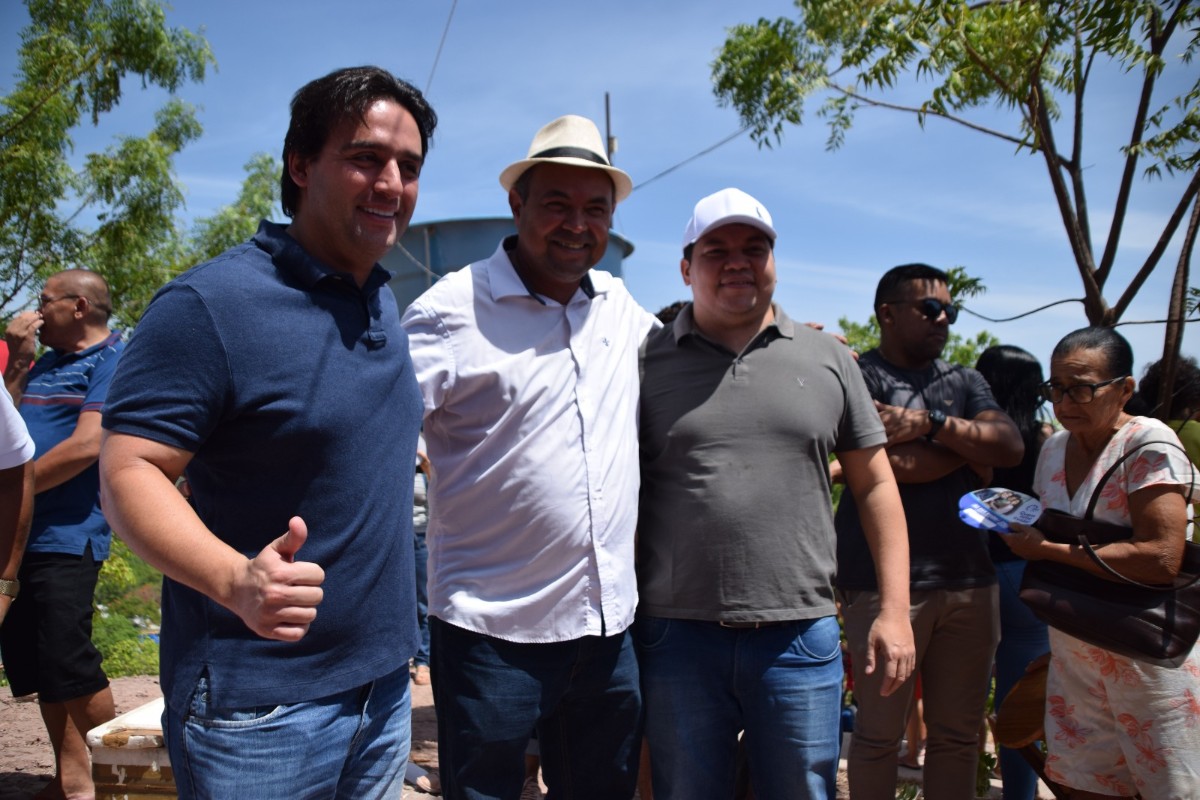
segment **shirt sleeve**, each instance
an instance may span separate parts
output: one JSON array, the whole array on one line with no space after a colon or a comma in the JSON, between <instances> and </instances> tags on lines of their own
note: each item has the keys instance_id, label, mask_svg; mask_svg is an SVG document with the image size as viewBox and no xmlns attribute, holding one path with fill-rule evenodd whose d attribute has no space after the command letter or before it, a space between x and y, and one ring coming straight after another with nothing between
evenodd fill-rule
<instances>
[{"instance_id":1,"label":"shirt sleeve","mask_svg":"<svg viewBox=\"0 0 1200 800\"><path fill-rule=\"evenodd\" d=\"M91 370L89 377L88 384L81 411L102 411L123 348L118 345L106 348Z\"/></svg>"},{"instance_id":2,"label":"shirt sleeve","mask_svg":"<svg viewBox=\"0 0 1200 800\"><path fill-rule=\"evenodd\" d=\"M1133 463L1125 468L1127 494L1131 495L1140 489L1157 485L1178 485L1184 488L1185 498L1191 493L1193 502L1196 488L1196 470L1180 446L1177 437L1168 429L1135 422L1140 428L1130 437L1129 448L1150 442L1129 459Z\"/></svg>"},{"instance_id":3,"label":"shirt sleeve","mask_svg":"<svg viewBox=\"0 0 1200 800\"><path fill-rule=\"evenodd\" d=\"M408 336L411 359L422 396L426 415L442 405L452 388L455 372L453 351L448 330L440 316L419 300L412 303L404 312L401 322Z\"/></svg>"},{"instance_id":4,"label":"shirt sleeve","mask_svg":"<svg viewBox=\"0 0 1200 800\"><path fill-rule=\"evenodd\" d=\"M835 346L841 349L835 354L846 394L845 414L839 432L836 451L841 452L887 444L886 430L875 407L862 370L857 365L847 348L839 343Z\"/></svg>"},{"instance_id":5,"label":"shirt sleeve","mask_svg":"<svg viewBox=\"0 0 1200 800\"><path fill-rule=\"evenodd\" d=\"M194 453L210 435L232 402L233 387L226 349L203 299L187 285L170 284L159 293L148 308L120 359L104 409L103 425L108 430L142 437Z\"/></svg>"},{"instance_id":6,"label":"shirt sleeve","mask_svg":"<svg viewBox=\"0 0 1200 800\"><path fill-rule=\"evenodd\" d=\"M963 368L962 372L966 386L967 398L965 413L966 419L973 419L984 411L992 410L1003 411L994 398L989 385L980 373L972 369Z\"/></svg>"},{"instance_id":7,"label":"shirt sleeve","mask_svg":"<svg viewBox=\"0 0 1200 800\"><path fill-rule=\"evenodd\" d=\"M25 424L6 389L0 383L0 469L8 469L22 465L34 457L35 447Z\"/></svg>"}]
</instances>

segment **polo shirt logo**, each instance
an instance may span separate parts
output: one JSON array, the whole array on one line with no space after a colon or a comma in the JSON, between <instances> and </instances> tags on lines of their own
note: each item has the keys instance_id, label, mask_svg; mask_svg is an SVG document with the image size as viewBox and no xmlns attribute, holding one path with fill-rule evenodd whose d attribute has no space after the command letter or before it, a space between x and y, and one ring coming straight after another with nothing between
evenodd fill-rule
<instances>
[{"instance_id":1,"label":"polo shirt logo","mask_svg":"<svg viewBox=\"0 0 1200 800\"><path fill-rule=\"evenodd\" d=\"M794 378L798 384L803 389L805 385L804 380L799 377Z\"/></svg>"}]
</instances>

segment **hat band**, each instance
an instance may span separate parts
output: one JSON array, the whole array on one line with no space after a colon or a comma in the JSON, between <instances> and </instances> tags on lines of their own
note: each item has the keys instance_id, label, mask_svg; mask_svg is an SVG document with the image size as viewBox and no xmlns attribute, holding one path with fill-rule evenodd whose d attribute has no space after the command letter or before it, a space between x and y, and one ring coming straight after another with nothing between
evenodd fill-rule
<instances>
[{"instance_id":1,"label":"hat band","mask_svg":"<svg viewBox=\"0 0 1200 800\"><path fill-rule=\"evenodd\" d=\"M571 147L557 147L544 150L529 156L530 159L549 158L571 157L591 161L605 167L611 166L607 160L594 152L583 148Z\"/></svg>"}]
</instances>

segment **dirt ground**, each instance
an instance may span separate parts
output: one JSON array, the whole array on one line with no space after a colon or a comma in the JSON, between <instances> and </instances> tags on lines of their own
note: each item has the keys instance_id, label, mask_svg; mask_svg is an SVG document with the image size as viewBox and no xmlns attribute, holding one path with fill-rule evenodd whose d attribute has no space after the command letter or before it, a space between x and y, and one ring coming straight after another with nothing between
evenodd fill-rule
<instances>
[{"instance_id":1,"label":"dirt ground","mask_svg":"<svg viewBox=\"0 0 1200 800\"><path fill-rule=\"evenodd\" d=\"M54 772L53 755L36 702L14 700L7 688L2 688L0 695L0 800L25 800L32 797L50 781ZM437 769L436 727L430 687L413 685L413 735L411 760L431 770ZM125 713L162 695L157 677L143 676L113 679L112 687L117 713ZM414 800L431 796L409 789L404 796Z\"/></svg>"}]
</instances>

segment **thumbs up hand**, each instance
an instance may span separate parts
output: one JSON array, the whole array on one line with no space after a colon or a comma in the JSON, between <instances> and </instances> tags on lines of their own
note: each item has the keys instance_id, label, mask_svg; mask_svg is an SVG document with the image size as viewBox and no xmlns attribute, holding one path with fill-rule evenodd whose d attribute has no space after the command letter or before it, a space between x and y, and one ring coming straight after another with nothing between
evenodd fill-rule
<instances>
[{"instance_id":1,"label":"thumbs up hand","mask_svg":"<svg viewBox=\"0 0 1200 800\"><path fill-rule=\"evenodd\" d=\"M307 540L307 526L300 517L291 517L286 533L269 544L256 557L245 561L243 571L236 577L231 607L252 631L264 638L292 642L300 640L307 632L317 613L316 609L323 597L324 570L315 563L296 560L296 555Z\"/></svg>"}]
</instances>

